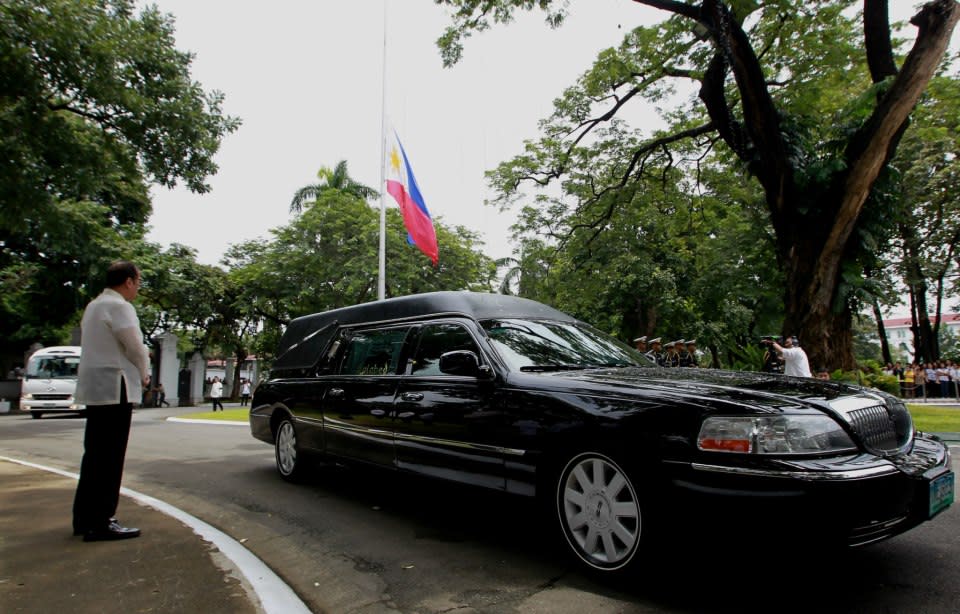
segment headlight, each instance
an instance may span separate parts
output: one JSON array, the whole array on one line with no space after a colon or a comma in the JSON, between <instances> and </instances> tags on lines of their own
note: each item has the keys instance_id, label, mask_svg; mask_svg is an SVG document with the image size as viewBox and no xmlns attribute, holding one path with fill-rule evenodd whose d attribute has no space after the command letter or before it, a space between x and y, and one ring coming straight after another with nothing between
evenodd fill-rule
<instances>
[{"instance_id":1,"label":"headlight","mask_svg":"<svg viewBox=\"0 0 960 614\"><path fill-rule=\"evenodd\" d=\"M22 395L22 399L27 400L32 400L33 398L33 394L31 393L26 393Z\"/></svg>"},{"instance_id":2,"label":"headlight","mask_svg":"<svg viewBox=\"0 0 960 614\"><path fill-rule=\"evenodd\" d=\"M710 417L703 422L698 438L698 449L706 451L711 451L756 454L799 454L847 451L856 449L855 444L837 422L827 416L805 415L783 415L767 417L732 417L726 416Z\"/></svg>"}]
</instances>

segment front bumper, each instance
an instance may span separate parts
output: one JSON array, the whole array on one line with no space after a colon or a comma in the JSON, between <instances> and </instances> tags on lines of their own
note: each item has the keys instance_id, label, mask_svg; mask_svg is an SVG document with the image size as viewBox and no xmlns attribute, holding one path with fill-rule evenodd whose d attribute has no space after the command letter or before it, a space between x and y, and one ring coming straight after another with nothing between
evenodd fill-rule
<instances>
[{"instance_id":1,"label":"front bumper","mask_svg":"<svg viewBox=\"0 0 960 614\"><path fill-rule=\"evenodd\" d=\"M748 520L753 527L765 524L803 536L840 540L852 546L867 544L897 535L931 518L948 505L947 501L934 502L931 485L940 477L941 491L948 481L952 501L953 476L950 469L951 459L948 447L934 437L918 434L909 453L890 458L864 454L827 459L803 460L750 460L751 464L729 464L729 457L718 458L716 462L701 462L675 466L671 485L680 511L709 508L712 516L728 521Z\"/></svg>"}]
</instances>

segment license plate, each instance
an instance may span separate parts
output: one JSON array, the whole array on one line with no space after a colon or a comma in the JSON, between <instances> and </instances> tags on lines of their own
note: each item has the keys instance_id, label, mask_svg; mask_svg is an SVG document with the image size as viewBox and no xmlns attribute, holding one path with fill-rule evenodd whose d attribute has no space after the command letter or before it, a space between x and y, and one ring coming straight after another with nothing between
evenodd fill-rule
<instances>
[{"instance_id":1,"label":"license plate","mask_svg":"<svg viewBox=\"0 0 960 614\"><path fill-rule=\"evenodd\" d=\"M931 481L929 485L929 507L928 518L932 518L937 514L951 505L954 501L955 485L954 475L951 471Z\"/></svg>"}]
</instances>

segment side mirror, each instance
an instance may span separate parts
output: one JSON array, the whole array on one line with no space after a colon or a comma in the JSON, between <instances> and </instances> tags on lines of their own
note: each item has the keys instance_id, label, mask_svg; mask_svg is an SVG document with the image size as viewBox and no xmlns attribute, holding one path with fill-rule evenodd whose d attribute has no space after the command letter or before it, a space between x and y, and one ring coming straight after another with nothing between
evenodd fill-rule
<instances>
[{"instance_id":1,"label":"side mirror","mask_svg":"<svg viewBox=\"0 0 960 614\"><path fill-rule=\"evenodd\" d=\"M478 357L474 352L465 350L458 350L444 353L440 356L439 367L442 374L477 377L482 373L490 370L487 368L481 368Z\"/></svg>"}]
</instances>

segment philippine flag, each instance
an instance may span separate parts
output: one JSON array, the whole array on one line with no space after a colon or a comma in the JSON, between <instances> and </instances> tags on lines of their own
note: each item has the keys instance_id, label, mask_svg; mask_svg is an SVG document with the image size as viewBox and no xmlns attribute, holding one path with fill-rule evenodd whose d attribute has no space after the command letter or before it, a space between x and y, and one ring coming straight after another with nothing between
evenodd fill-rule
<instances>
[{"instance_id":1,"label":"philippine flag","mask_svg":"<svg viewBox=\"0 0 960 614\"><path fill-rule=\"evenodd\" d=\"M386 191L398 202L408 235L408 242L417 247L432 260L435 266L438 262L438 248L435 231L431 217L415 179L406 154L395 131L392 142L388 146L386 152Z\"/></svg>"}]
</instances>

